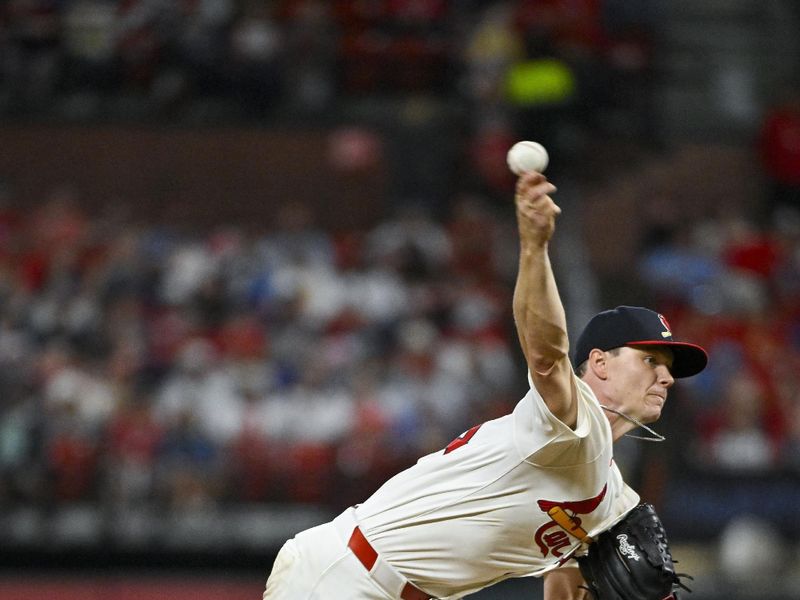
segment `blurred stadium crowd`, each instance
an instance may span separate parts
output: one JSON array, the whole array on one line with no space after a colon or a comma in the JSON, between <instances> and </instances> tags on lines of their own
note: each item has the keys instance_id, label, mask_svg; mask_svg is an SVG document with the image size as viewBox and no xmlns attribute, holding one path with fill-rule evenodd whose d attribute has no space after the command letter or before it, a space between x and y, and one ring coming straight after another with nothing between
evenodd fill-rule
<instances>
[{"instance_id":1,"label":"blurred stadium crowd","mask_svg":"<svg viewBox=\"0 0 800 600\"><path fill-rule=\"evenodd\" d=\"M450 99L467 116L471 147L463 157L473 190L456 189L443 216L414 202L367 228L325 229L306 202L285 202L273 228L259 235L234 223L191 234L165 223L141 223L111 212L91 215L82 209L81 191L60 187L23 210L10 185L0 211L0 507L34 506L46 510L83 502L111 511L145 505L174 510L253 503L304 503L338 509L360 500L390 475L471 425L509 411L526 386L509 310L517 260L513 219L494 199L512 194L503 156L514 139L531 136L551 148L558 176L579 178L582 141L601 130L655 143L648 85L652 17L646 3L568 2L495 2L430 0L265 2L124 0L9 0L0 7L0 112L16 118L174 118L197 122L217 118L279 119L289 113L331 118L331 105L364 94L434 94ZM688 223L668 200L641 214L642 244L627 258L631 292L667 314L677 334L695 339L711 351L710 368L675 391L670 421L675 439L666 482L647 481L651 501L667 500L665 486L678 490L671 501L702 500L702 478L732 476L737 483L754 476L760 494L769 489L775 518L795 511L800 467L800 153L796 143L773 157L780 134L770 129L762 182L745 211L720 208ZM717 480L706 504L675 515L678 535L703 534L735 510L750 510ZM791 108L777 127L796 134L800 119Z\"/></svg>"},{"instance_id":2,"label":"blurred stadium crowd","mask_svg":"<svg viewBox=\"0 0 800 600\"><path fill-rule=\"evenodd\" d=\"M90 500L125 504L154 501L178 509L208 502L353 502L411 458L439 447L452 432L506 409L519 383L506 329L513 253L513 232L493 221L489 213L467 205L445 225L413 211L368 230L336 235L311 227L303 206L285 207L281 229L256 239L231 226L204 236L184 236L168 230L88 219L60 193L32 213L3 215L3 291L2 378L4 405L0 442L4 501L44 504Z\"/></svg>"},{"instance_id":3,"label":"blurred stadium crowd","mask_svg":"<svg viewBox=\"0 0 800 600\"><path fill-rule=\"evenodd\" d=\"M46 504L88 499L122 503L156 500L167 505L223 500L351 502L419 453L438 447L454 431L509 407L521 383L508 321L514 231L479 204L465 201L442 223L415 209L343 239L311 226L306 207L287 207L275 235L255 239L235 227L189 240L161 226L146 230L83 215L68 190L55 190L36 212L6 213L5 383L10 386L3 430L3 499ZM629 10L604 13L601 3L586 0L565 13L558 2L449 2L442 0L373 2L343 1L214 2L11 0L0 9L2 84L0 107L9 117L97 120L162 118L198 120L328 114L341 98L425 94L454 99L454 112L465 106L475 132L471 166L480 172L484 191L508 196L510 178L504 165L505 145L542 109L536 135L554 154L581 112L577 81L604 63L639 69L646 51L633 42L645 16ZM619 18L619 36L605 15Z\"/></svg>"},{"instance_id":4,"label":"blurred stadium crowd","mask_svg":"<svg viewBox=\"0 0 800 600\"><path fill-rule=\"evenodd\" d=\"M345 503L356 501L388 475L421 454L439 448L455 432L510 409L523 386L508 310L515 271L513 222L474 200L464 200L443 223L414 207L367 230L331 232L317 227L306 205L286 205L276 229L257 238L232 225L198 235L82 214L73 191L57 190L34 211L2 211L2 328L0 362L3 408L0 424L1 500L42 505L91 500L114 503L157 502L166 507L228 501ZM745 473L798 469L800 431L800 221L789 212L773 229L758 229L737 215L720 221L653 223L638 263L639 279L676 328L705 344L714 358L708 370L675 392L686 431L684 460L695 468Z\"/></svg>"},{"instance_id":5,"label":"blurred stadium crowd","mask_svg":"<svg viewBox=\"0 0 800 600\"><path fill-rule=\"evenodd\" d=\"M800 381L800 265L798 258L800 235L800 214L787 210L775 225L762 228L736 214L716 220L708 220L689 225L676 222L664 229L664 223L653 224L648 247L639 260L640 279L648 286L658 306L671 316L678 331L690 331L709 348L714 358L708 372L687 384L693 390L683 407L693 420L692 442L686 449L687 459L707 469L746 473L762 472L783 468L797 471L798 417L798 385Z\"/></svg>"},{"instance_id":6,"label":"blurred stadium crowd","mask_svg":"<svg viewBox=\"0 0 800 600\"><path fill-rule=\"evenodd\" d=\"M626 128L636 128L633 106L646 113L649 100L646 93L652 41L649 33L656 15L652 5L606 0L516 2L489 0L388 0L382 1L342 0L219 0L207 1L125 0L11 0L0 5L0 110L15 117L41 113L65 119L165 118L194 122L245 117L286 119L287 115L330 117L347 97L374 95L387 100L411 93L450 99L453 111L465 107L476 126L489 126L511 113L516 134L535 127L539 139L555 150L555 136L570 137L569 120L595 116L602 108L627 107Z\"/></svg>"}]
</instances>

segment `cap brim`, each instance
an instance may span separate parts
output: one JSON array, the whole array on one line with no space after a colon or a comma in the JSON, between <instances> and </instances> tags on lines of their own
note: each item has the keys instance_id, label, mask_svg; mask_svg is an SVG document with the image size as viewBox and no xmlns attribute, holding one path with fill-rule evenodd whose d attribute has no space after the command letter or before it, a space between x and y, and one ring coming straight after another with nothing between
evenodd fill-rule
<instances>
[{"instance_id":1,"label":"cap brim","mask_svg":"<svg viewBox=\"0 0 800 600\"><path fill-rule=\"evenodd\" d=\"M674 378L683 378L692 376L701 372L706 366L708 362L708 356L706 351L700 346L694 344L683 342L669 342L661 340L642 340L644 341L629 342L625 345L634 346L642 345L663 346L669 347L673 353L673 364L670 370Z\"/></svg>"}]
</instances>

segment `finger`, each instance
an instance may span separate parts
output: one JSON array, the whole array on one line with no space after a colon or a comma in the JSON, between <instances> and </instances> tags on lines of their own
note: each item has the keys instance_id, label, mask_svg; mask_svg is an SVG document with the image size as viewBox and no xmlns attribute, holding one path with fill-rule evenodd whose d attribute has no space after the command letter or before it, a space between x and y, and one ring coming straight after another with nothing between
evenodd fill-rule
<instances>
[{"instance_id":1,"label":"finger","mask_svg":"<svg viewBox=\"0 0 800 600\"><path fill-rule=\"evenodd\" d=\"M547 181L538 184L529 189L527 193L531 197L535 198L547 195L556 192L557 190L556 186L551 183Z\"/></svg>"},{"instance_id":2,"label":"finger","mask_svg":"<svg viewBox=\"0 0 800 600\"><path fill-rule=\"evenodd\" d=\"M526 217L533 218L540 216L556 216L561 214L561 208L548 195L544 195L531 202L522 202L518 205L520 210Z\"/></svg>"},{"instance_id":3,"label":"finger","mask_svg":"<svg viewBox=\"0 0 800 600\"><path fill-rule=\"evenodd\" d=\"M527 172L518 178L516 184L516 190L517 194L523 193L529 188L547 180L543 174L536 172Z\"/></svg>"},{"instance_id":4,"label":"finger","mask_svg":"<svg viewBox=\"0 0 800 600\"><path fill-rule=\"evenodd\" d=\"M518 180L520 182L524 185L527 184L533 184L547 180L546 176L542 173L535 171L529 171L520 176Z\"/></svg>"},{"instance_id":5,"label":"finger","mask_svg":"<svg viewBox=\"0 0 800 600\"><path fill-rule=\"evenodd\" d=\"M543 181L535 185L525 188L516 195L517 203L533 203L546 196L557 191L557 188L551 182Z\"/></svg>"}]
</instances>

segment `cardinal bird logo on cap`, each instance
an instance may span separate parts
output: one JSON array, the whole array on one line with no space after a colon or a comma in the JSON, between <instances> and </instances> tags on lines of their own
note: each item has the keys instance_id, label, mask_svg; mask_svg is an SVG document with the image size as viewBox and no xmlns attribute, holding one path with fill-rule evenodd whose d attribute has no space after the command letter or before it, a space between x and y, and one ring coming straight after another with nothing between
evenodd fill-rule
<instances>
[{"instance_id":1,"label":"cardinal bird logo on cap","mask_svg":"<svg viewBox=\"0 0 800 600\"><path fill-rule=\"evenodd\" d=\"M672 338L671 328L667 320L662 314L658 314L658 318L666 330L661 332L662 338Z\"/></svg>"}]
</instances>

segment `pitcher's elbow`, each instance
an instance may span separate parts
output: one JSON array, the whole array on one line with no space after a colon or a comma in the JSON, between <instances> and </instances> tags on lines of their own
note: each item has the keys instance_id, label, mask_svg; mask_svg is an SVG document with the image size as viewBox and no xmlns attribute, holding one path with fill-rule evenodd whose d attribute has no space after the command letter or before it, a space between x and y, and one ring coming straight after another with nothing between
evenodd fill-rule
<instances>
[{"instance_id":1,"label":"pitcher's elbow","mask_svg":"<svg viewBox=\"0 0 800 600\"><path fill-rule=\"evenodd\" d=\"M555 366L567 358L566 352L554 349L548 352L538 352L529 350L528 356L529 358L529 368L531 372L542 376L546 376L552 372Z\"/></svg>"}]
</instances>

